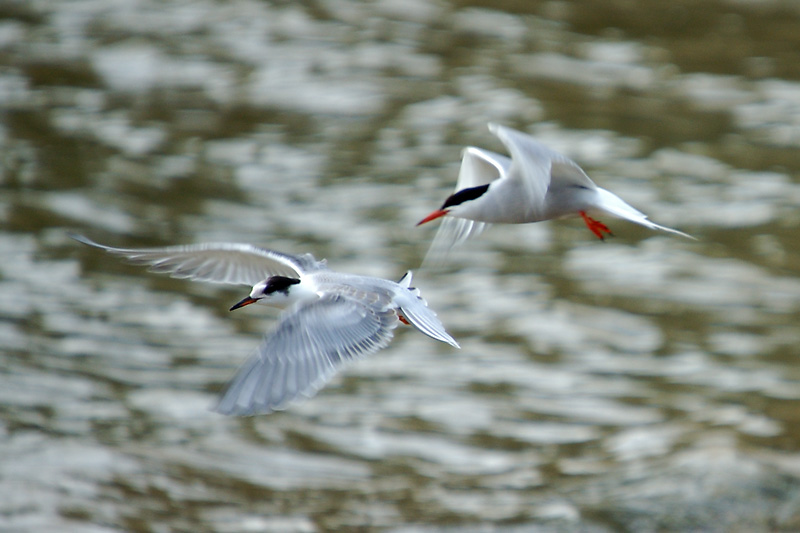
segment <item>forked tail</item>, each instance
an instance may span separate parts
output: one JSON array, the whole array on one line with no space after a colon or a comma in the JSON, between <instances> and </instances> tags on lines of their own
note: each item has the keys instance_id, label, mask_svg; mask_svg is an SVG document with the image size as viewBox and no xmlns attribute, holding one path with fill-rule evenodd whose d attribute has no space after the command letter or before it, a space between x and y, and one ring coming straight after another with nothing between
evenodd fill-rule
<instances>
[{"instance_id":1,"label":"forked tail","mask_svg":"<svg viewBox=\"0 0 800 533\"><path fill-rule=\"evenodd\" d=\"M657 224L648 219L647 215L639 211L614 194L602 188L598 187L597 192L600 198L597 208L612 215L644 226L649 228L663 231L679 235L690 239L697 240L695 237L681 231L668 227Z\"/></svg>"},{"instance_id":2,"label":"forked tail","mask_svg":"<svg viewBox=\"0 0 800 533\"><path fill-rule=\"evenodd\" d=\"M426 335L436 340L447 343L457 348L460 348L459 344L447 332L444 326L438 318L435 312L428 307L426 301L420 297L418 289L409 286L411 278L411 273L410 271L398 282L404 289L396 298L400 312L409 323Z\"/></svg>"}]
</instances>

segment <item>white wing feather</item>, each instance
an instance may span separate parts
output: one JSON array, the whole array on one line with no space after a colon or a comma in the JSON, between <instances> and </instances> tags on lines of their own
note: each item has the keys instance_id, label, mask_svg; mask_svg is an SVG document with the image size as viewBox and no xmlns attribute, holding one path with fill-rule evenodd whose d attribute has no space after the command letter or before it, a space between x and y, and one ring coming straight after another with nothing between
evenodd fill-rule
<instances>
[{"instance_id":1,"label":"white wing feather","mask_svg":"<svg viewBox=\"0 0 800 533\"><path fill-rule=\"evenodd\" d=\"M391 300L385 299L382 306L366 305L361 301L340 295L329 295L313 303L300 306L285 313L272 333L268 335L227 386L216 408L219 413L230 415L246 415L263 414L283 409L300 400L314 396L346 362L378 351L388 345L398 324L397 313L388 305Z\"/></svg>"},{"instance_id":2,"label":"white wing feather","mask_svg":"<svg viewBox=\"0 0 800 533\"><path fill-rule=\"evenodd\" d=\"M462 159L455 191L485 185L497 180L507 177L512 164L511 159L500 154L474 147L466 147L462 153ZM445 258L452 247L462 243L468 239L476 236L492 225L488 223L453 217L444 217L423 262L423 266L428 267L439 265Z\"/></svg>"},{"instance_id":3,"label":"white wing feather","mask_svg":"<svg viewBox=\"0 0 800 533\"><path fill-rule=\"evenodd\" d=\"M215 283L246 285L252 286L270 276L279 275L297 278L310 271L326 268L324 262L316 261L312 255L295 256L246 244L228 243L201 244L145 249L128 249L109 247L95 242L81 235L69 234L73 239L88 245L102 249L111 254L123 257L132 263L146 265L154 272L168 274L173 277Z\"/></svg>"}]
</instances>

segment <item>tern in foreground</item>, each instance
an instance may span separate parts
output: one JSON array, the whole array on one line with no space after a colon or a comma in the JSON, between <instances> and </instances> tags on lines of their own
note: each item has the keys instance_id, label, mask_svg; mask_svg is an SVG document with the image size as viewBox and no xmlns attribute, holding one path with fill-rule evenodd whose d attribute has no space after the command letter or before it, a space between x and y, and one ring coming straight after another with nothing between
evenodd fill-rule
<instances>
[{"instance_id":1,"label":"tern in foreground","mask_svg":"<svg viewBox=\"0 0 800 533\"><path fill-rule=\"evenodd\" d=\"M149 265L151 271L196 281L253 286L249 295L231 307L231 311L255 303L288 308L281 316L276 327L266 337L228 385L215 409L222 414L239 415L262 414L285 408L294 401L313 396L345 362L378 351L388 345L399 322L410 324L431 338L459 347L411 283L410 271L397 283L385 279L334 272L310 254L295 256L246 244L227 243L203 244L145 249L122 249L101 245L83 236L70 234L75 240L125 258L135 264Z\"/></svg>"},{"instance_id":2,"label":"tern in foreground","mask_svg":"<svg viewBox=\"0 0 800 533\"><path fill-rule=\"evenodd\" d=\"M441 217L446 217L437 233L429 255L444 252L494 223L521 224L577 216L581 217L592 232L602 240L605 234L613 234L606 225L591 217L589 213L612 215L650 228L669 232L693 239L690 235L652 222L642 213L611 192L597 186L574 161L542 144L529 135L498 124L489 124L490 131L500 139L510 153L511 157L470 146L464 150L455 193L448 197L440 209L433 211L416 225L420 225Z\"/></svg>"}]
</instances>

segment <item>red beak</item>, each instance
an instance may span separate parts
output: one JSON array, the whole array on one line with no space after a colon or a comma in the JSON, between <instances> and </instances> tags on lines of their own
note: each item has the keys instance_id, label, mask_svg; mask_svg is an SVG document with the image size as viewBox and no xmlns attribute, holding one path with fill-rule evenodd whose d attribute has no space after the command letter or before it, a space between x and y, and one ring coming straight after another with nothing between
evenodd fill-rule
<instances>
[{"instance_id":1,"label":"red beak","mask_svg":"<svg viewBox=\"0 0 800 533\"><path fill-rule=\"evenodd\" d=\"M258 300L249 296L248 296L243 299L234 305L230 308L230 311L232 311L240 308L254 303L258 301Z\"/></svg>"},{"instance_id":2,"label":"red beak","mask_svg":"<svg viewBox=\"0 0 800 533\"><path fill-rule=\"evenodd\" d=\"M422 220L416 224L418 226L436 219L448 214L449 210L444 209L440 209L432 212Z\"/></svg>"}]
</instances>

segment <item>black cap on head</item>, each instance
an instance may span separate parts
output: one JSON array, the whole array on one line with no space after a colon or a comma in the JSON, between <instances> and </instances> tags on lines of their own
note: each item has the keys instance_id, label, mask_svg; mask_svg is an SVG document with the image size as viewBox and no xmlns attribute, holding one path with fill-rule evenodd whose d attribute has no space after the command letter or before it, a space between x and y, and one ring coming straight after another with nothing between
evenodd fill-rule
<instances>
[{"instance_id":1,"label":"black cap on head","mask_svg":"<svg viewBox=\"0 0 800 533\"><path fill-rule=\"evenodd\" d=\"M268 279L262 294L268 295L277 292L281 292L287 295L289 289L292 285L300 283L300 279L293 278L282 276L273 276Z\"/></svg>"},{"instance_id":2,"label":"black cap on head","mask_svg":"<svg viewBox=\"0 0 800 533\"><path fill-rule=\"evenodd\" d=\"M463 189L455 193L446 199L441 209L445 209L454 206L459 205L467 201L476 199L483 195L488 190L489 184Z\"/></svg>"}]
</instances>

